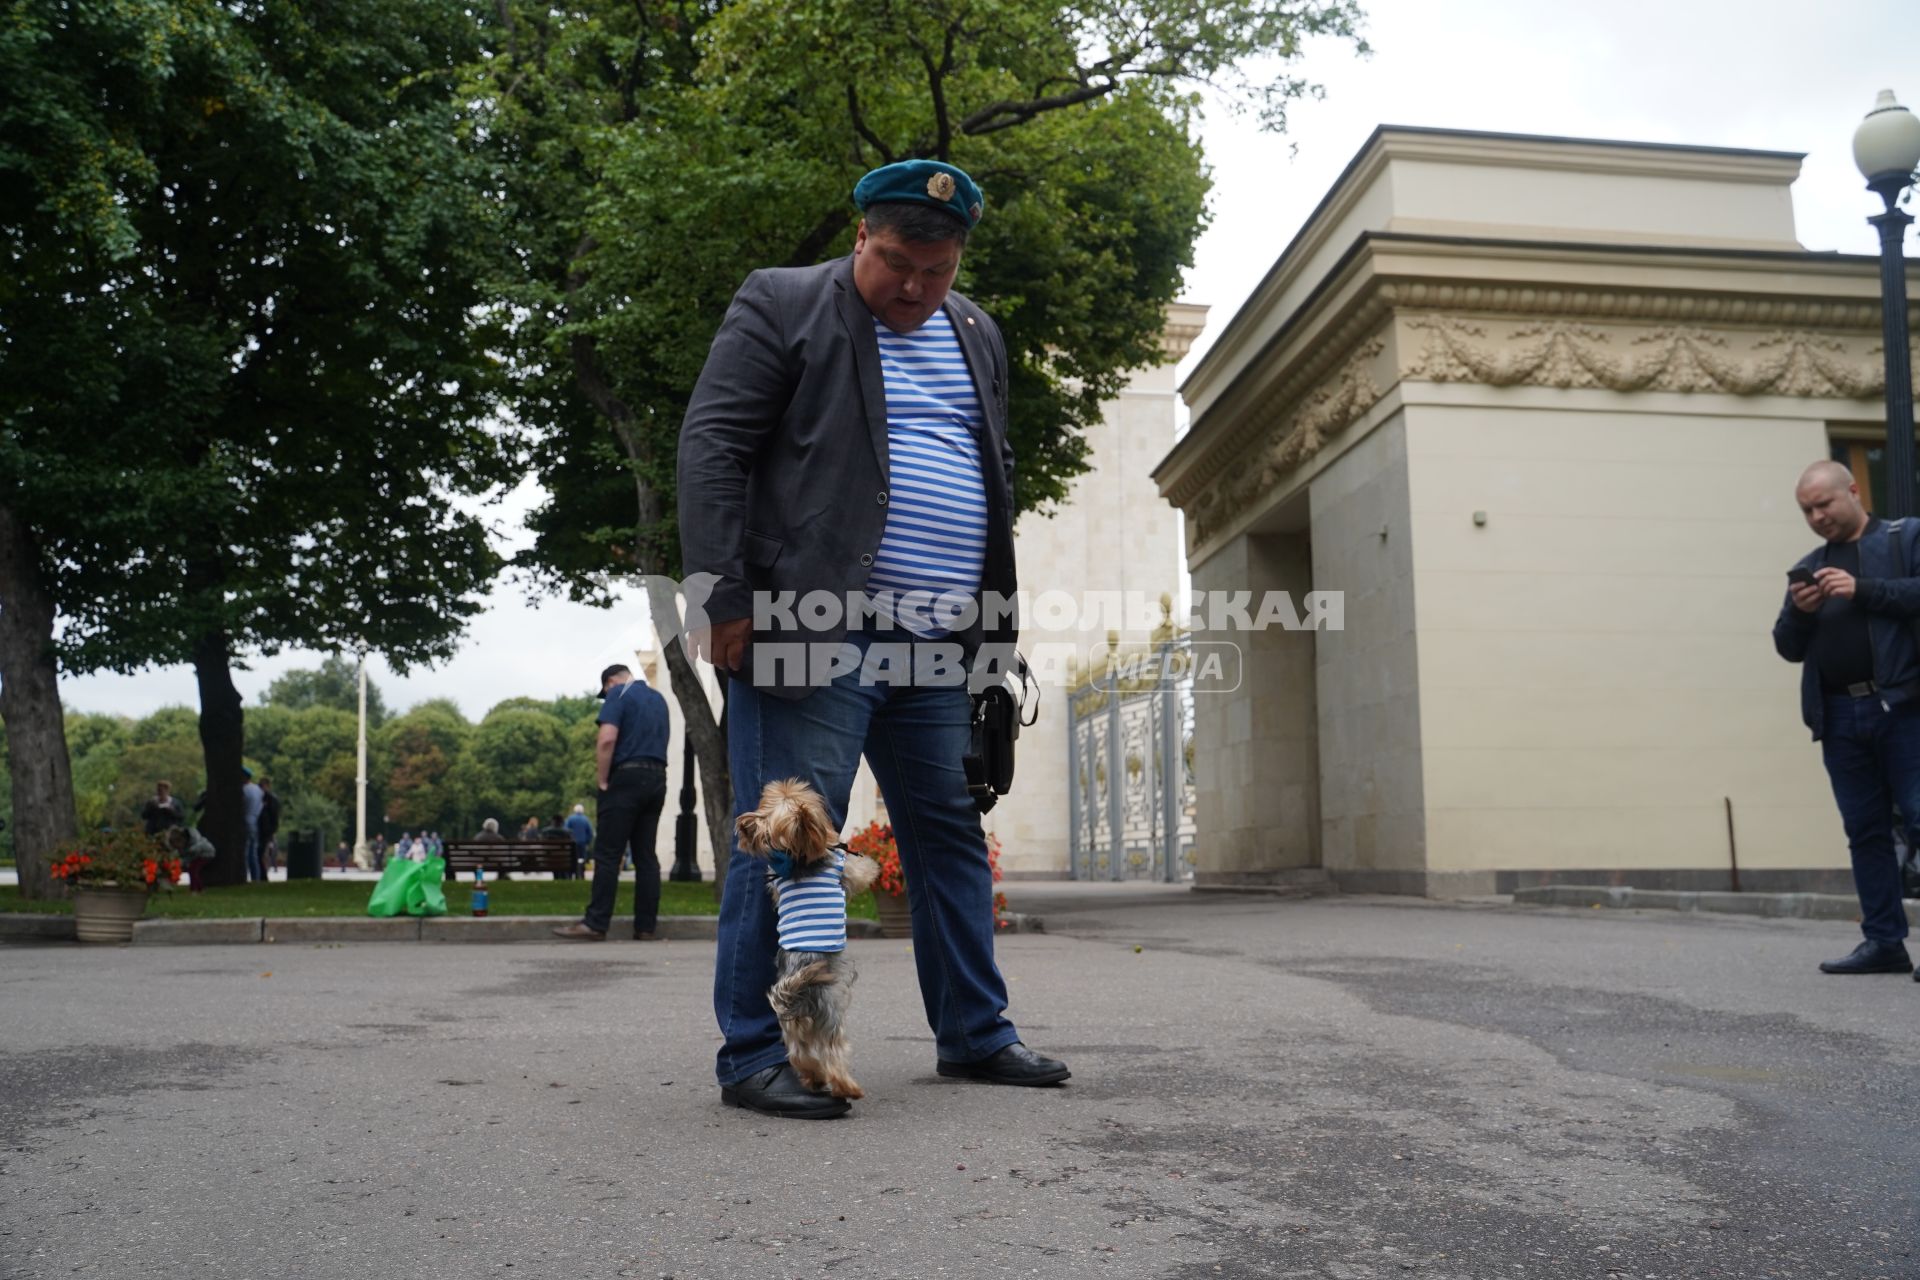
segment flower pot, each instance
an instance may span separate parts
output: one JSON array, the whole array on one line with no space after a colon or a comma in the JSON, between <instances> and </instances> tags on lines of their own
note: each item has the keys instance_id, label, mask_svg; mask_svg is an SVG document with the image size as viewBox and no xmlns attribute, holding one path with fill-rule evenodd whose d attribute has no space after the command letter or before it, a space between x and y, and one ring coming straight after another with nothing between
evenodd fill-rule
<instances>
[{"instance_id":1,"label":"flower pot","mask_svg":"<svg viewBox=\"0 0 1920 1280\"><path fill-rule=\"evenodd\" d=\"M911 920L906 893L886 893L875 889L875 898L878 920L884 936L890 938L911 938Z\"/></svg>"},{"instance_id":2,"label":"flower pot","mask_svg":"<svg viewBox=\"0 0 1920 1280\"><path fill-rule=\"evenodd\" d=\"M74 897L74 914L76 938L83 943L125 944L130 942L134 925L145 913L149 896L145 890L82 887L76 889Z\"/></svg>"}]
</instances>

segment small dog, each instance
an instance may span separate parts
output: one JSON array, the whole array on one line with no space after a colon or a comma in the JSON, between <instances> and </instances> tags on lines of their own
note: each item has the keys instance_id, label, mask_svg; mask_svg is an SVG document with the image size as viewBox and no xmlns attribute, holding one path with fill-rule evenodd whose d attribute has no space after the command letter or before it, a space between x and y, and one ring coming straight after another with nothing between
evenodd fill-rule
<instances>
[{"instance_id":1,"label":"small dog","mask_svg":"<svg viewBox=\"0 0 1920 1280\"><path fill-rule=\"evenodd\" d=\"M790 1062L804 1085L846 1100L865 1096L849 1072L850 1051L846 1023L856 971L846 949L846 897L869 888L880 870L872 859L845 851L822 797L803 781L791 779L765 785L758 809L738 816L736 826L741 850L769 860L768 886L779 920L780 947L776 963L776 981L767 994L780 1023Z\"/></svg>"}]
</instances>

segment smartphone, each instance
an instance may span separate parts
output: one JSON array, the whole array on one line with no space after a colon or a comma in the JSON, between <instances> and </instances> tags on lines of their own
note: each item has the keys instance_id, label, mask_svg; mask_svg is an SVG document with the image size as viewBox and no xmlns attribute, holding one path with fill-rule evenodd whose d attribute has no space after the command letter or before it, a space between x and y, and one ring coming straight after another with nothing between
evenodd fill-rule
<instances>
[{"instance_id":1,"label":"smartphone","mask_svg":"<svg viewBox=\"0 0 1920 1280\"><path fill-rule=\"evenodd\" d=\"M1787 577L1790 585L1799 586L1810 586L1814 584L1815 580L1813 571L1804 567L1796 567L1788 571Z\"/></svg>"}]
</instances>

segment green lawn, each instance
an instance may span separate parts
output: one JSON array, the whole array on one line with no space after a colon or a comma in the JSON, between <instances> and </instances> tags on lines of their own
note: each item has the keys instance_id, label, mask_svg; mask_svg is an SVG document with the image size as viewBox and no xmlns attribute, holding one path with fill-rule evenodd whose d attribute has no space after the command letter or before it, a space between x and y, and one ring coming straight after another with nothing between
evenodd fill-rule
<instances>
[{"instance_id":1,"label":"green lawn","mask_svg":"<svg viewBox=\"0 0 1920 1280\"><path fill-rule=\"evenodd\" d=\"M155 895L148 908L148 917L193 918L351 916L364 914L374 881L304 880L214 888L198 895L182 890ZM586 882L538 880L490 881L489 915L572 915L583 911L590 888ZM718 913L711 883L668 882L662 883L661 915L712 915ZM68 900L22 902L14 886L0 886L0 912L20 911L70 913ZM450 915L470 914L471 884L462 882L445 885ZM632 918L633 884L622 882L614 911L615 920ZM877 912L869 892L850 902L850 915L872 919Z\"/></svg>"}]
</instances>

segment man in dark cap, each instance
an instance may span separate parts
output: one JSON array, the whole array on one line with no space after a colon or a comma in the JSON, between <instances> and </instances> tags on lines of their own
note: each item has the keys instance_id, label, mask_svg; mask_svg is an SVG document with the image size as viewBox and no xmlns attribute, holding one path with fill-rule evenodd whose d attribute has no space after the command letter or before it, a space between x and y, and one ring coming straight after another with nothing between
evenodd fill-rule
<instances>
[{"instance_id":1,"label":"man in dark cap","mask_svg":"<svg viewBox=\"0 0 1920 1280\"><path fill-rule=\"evenodd\" d=\"M679 520L685 572L715 575L703 627L689 636L697 653L728 673L728 738L736 814L757 807L764 783L792 777L810 782L843 825L853 777L864 752L888 805L907 878L919 980L941 1075L1013 1085L1058 1084L1068 1068L1025 1047L1005 1013L1007 989L994 961L993 888L984 836L963 769L971 710L967 680L983 681L1012 652L1015 575L1012 539L1014 466L1007 440L1007 355L995 323L951 287L985 199L966 172L937 160L911 160L869 172L853 191L863 215L850 256L810 268L754 271L735 295L689 404L679 449ZM724 1102L771 1114L813 1119L844 1115L849 1103L807 1088L791 1070L767 993L775 977L776 934L763 863L734 851L722 904L714 1004L724 1040L716 1065ZM840 607L823 611L779 606L812 593ZM911 679L876 679L880 666Z\"/></svg>"},{"instance_id":2,"label":"man in dark cap","mask_svg":"<svg viewBox=\"0 0 1920 1280\"><path fill-rule=\"evenodd\" d=\"M552 930L557 937L583 941L603 941L611 924L624 852L631 841L636 869L634 939L651 942L656 936L660 892L660 871L655 848L658 822L666 794L666 754L669 735L668 711L663 696L643 682L635 680L629 667L615 663L601 673L600 696L603 700L595 749L599 824L593 855L593 881L584 920Z\"/></svg>"}]
</instances>

